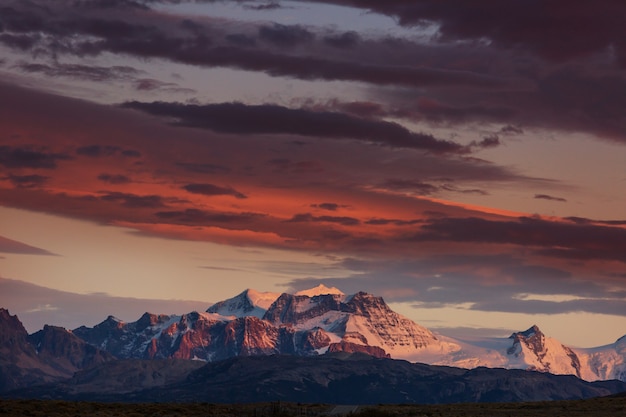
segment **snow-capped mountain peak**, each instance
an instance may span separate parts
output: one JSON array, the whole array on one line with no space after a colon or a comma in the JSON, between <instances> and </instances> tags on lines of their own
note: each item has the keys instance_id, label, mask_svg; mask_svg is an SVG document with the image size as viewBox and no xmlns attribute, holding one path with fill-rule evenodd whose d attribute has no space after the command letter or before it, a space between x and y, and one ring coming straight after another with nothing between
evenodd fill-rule
<instances>
[{"instance_id":1,"label":"snow-capped mountain peak","mask_svg":"<svg viewBox=\"0 0 626 417\"><path fill-rule=\"evenodd\" d=\"M280 293L272 292L262 292L252 289L246 289L248 298L253 305L262 309L267 310L271 305L280 295Z\"/></svg>"},{"instance_id":2,"label":"snow-capped mountain peak","mask_svg":"<svg viewBox=\"0 0 626 417\"><path fill-rule=\"evenodd\" d=\"M305 290L298 291L294 295L298 296L303 295L311 297L330 294L337 295L345 295L343 292L335 287L328 287L320 283L318 286Z\"/></svg>"},{"instance_id":3,"label":"snow-capped mountain peak","mask_svg":"<svg viewBox=\"0 0 626 417\"><path fill-rule=\"evenodd\" d=\"M238 317L253 316L261 319L272 304L280 295L279 293L269 292L262 292L252 289L246 289L241 293L234 297L217 303L207 309L206 312L218 314L222 316L240 318Z\"/></svg>"}]
</instances>

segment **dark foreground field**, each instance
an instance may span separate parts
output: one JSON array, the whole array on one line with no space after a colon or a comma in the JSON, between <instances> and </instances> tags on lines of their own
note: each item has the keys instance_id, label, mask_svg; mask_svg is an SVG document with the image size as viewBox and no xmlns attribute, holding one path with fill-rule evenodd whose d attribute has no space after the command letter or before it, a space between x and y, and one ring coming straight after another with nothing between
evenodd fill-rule
<instances>
[{"instance_id":1,"label":"dark foreground field","mask_svg":"<svg viewBox=\"0 0 626 417\"><path fill-rule=\"evenodd\" d=\"M78 402L35 400L0 400L0 416L53 417L199 417L286 417L312 417L334 415L339 411L349 410L351 408L320 404L268 403L226 405L205 403L177 404L152 403L148 404L133 404ZM439 405L385 405L360 407L349 414L353 417L402 417L406 416L427 417L549 417L583 417L604 416L609 417L626 416L626 397L614 397L572 401L531 402L527 403L486 403Z\"/></svg>"}]
</instances>

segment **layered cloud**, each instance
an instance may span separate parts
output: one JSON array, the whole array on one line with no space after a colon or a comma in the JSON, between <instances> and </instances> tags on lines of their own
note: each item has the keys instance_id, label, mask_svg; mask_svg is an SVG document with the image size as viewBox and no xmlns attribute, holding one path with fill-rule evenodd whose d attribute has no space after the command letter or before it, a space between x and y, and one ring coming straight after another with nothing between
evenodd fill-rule
<instances>
[{"instance_id":1,"label":"layered cloud","mask_svg":"<svg viewBox=\"0 0 626 417\"><path fill-rule=\"evenodd\" d=\"M37 8L36 3L10 2L3 14L0 42L16 51L65 57L97 57L108 53L145 59L159 59L200 67L223 67L260 72L273 76L310 80L358 82L380 89L374 96L384 112L432 123L462 124L484 122L520 127L524 126L587 132L624 143L626 98L621 93L626 87L623 26L614 17L624 13L622 5L608 0L602 9L579 0L572 4L554 1L532 7L521 3L503 5L496 2L460 2L454 6L443 6L435 1L420 1L407 5L401 2L357 2L336 0L327 2L363 8L396 17L403 24L436 29L429 41L382 37L311 26L239 22L165 13L147 3L142 7L126 2L106 8L96 2L74 3L63 1ZM28 73L41 73L53 77L71 77L97 81L116 79L134 79L135 88L148 90L168 84L145 76L133 67L76 64L19 62L12 68ZM264 108L248 108L248 113L266 111L279 111L280 106ZM152 103L151 111L165 112L166 103ZM167 111L182 111L171 102ZM299 109L293 109L292 117L300 116Z\"/></svg>"},{"instance_id":2,"label":"layered cloud","mask_svg":"<svg viewBox=\"0 0 626 417\"><path fill-rule=\"evenodd\" d=\"M112 108L4 85L5 98L21 92L22 106L14 104L2 126L4 133L20 132L20 137L3 146L3 167L10 172L0 184L0 202L4 205L59 214L128 227L150 236L311 251L343 256L372 258L372 263L355 263L348 268L361 273L351 277L349 286L381 293L407 287L426 305L437 306L471 301L474 308L487 310L506 309L507 304L493 305L489 293L512 299L508 312L530 304L547 312L551 309L614 312L613 304L578 300L554 305L541 301L519 299L519 294L554 293L565 286L572 294L597 299L623 299L623 279L619 275L626 263L626 232L623 221L595 221L590 219L534 217L435 200L429 197L455 186L457 192L484 193L464 184L480 180L484 185L515 182L533 187L537 180L476 159L455 156L443 158L408 150L399 155L393 147L373 147L369 144L347 141L303 140L286 129L277 137L246 126L244 132L229 132L225 135L196 127L172 126L129 109ZM80 113L91 122L88 127L57 117L65 112ZM383 170L378 162L384 154L395 160L392 169ZM459 289L466 284L477 290L470 300L468 291ZM415 177L415 162L420 160L419 179ZM33 112L28 97L39 105ZM283 146L287 157L276 158ZM28 126L20 123L20 117L31 122ZM501 279L509 285L494 284ZM47 131L45 141L39 134Z\"/></svg>"},{"instance_id":3,"label":"layered cloud","mask_svg":"<svg viewBox=\"0 0 626 417\"><path fill-rule=\"evenodd\" d=\"M626 222L621 218L596 219L578 211L582 201L597 198L580 185L542 174L559 175L556 169L532 172L541 163L556 166L569 155L569 139L589 141L583 150L592 154L596 138L609 139L619 155L626 140L626 78L624 6L615 1L565 2L429 1L324 1L393 17L416 34L412 37L330 27L323 23L306 25L271 21L272 12L286 4L248 1L236 3L244 9L267 17L250 21L194 15L184 11L184 2L136 1L8 1L0 11L0 44L7 57L1 61L4 82L0 83L0 204L125 227L141 235L316 253L332 259L354 274L326 280L345 291L368 290L393 300L433 307L470 303L468 308L487 311L586 312L624 315L618 306L625 300ZM262 82L272 79L298 93L278 93L248 100L248 92L234 80L246 76ZM517 143L560 136L566 145L558 154L548 155L541 148L517 155ZM5 239L0 244L5 253L44 253L36 248ZM210 77L220 70L233 83L223 87ZM620 166L607 181L624 184ZM315 282L300 276L291 285L302 288ZM513 198L538 210L516 209ZM588 177L602 164L589 160ZM308 2L288 2L293 7L306 7ZM572 213L561 218L550 210ZM565 300L544 298L564 294Z\"/></svg>"}]
</instances>

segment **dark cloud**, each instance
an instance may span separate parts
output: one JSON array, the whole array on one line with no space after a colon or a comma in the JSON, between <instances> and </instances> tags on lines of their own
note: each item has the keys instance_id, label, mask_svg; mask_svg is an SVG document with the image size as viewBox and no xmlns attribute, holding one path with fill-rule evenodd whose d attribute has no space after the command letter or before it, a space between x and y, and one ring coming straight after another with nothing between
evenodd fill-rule
<instances>
[{"instance_id":1,"label":"dark cloud","mask_svg":"<svg viewBox=\"0 0 626 417\"><path fill-rule=\"evenodd\" d=\"M52 169L57 168L57 161L72 159L69 155L51 152L44 148L40 148L33 146L21 146L17 147L7 146L0 146L0 165L9 168L22 168L45 169Z\"/></svg>"},{"instance_id":2,"label":"dark cloud","mask_svg":"<svg viewBox=\"0 0 626 417\"><path fill-rule=\"evenodd\" d=\"M319 204L312 204L311 207L315 208L319 208L325 210L332 211L336 211L341 207L339 204L335 203L321 203Z\"/></svg>"},{"instance_id":3,"label":"dark cloud","mask_svg":"<svg viewBox=\"0 0 626 417\"><path fill-rule=\"evenodd\" d=\"M571 260L588 261L595 260L618 261L626 263L626 253L619 249L615 249L609 246L602 248L591 248L585 247L581 248L577 247L571 248L556 248L558 247L537 250L536 253L545 256L555 258L560 258L566 260Z\"/></svg>"},{"instance_id":4,"label":"dark cloud","mask_svg":"<svg viewBox=\"0 0 626 417\"><path fill-rule=\"evenodd\" d=\"M195 93L196 91L192 89L180 87L178 84L170 82L166 82L155 79L149 78L140 78L133 81L133 86L136 90L141 91L157 91L179 93Z\"/></svg>"},{"instance_id":5,"label":"dark cloud","mask_svg":"<svg viewBox=\"0 0 626 417\"><path fill-rule=\"evenodd\" d=\"M229 34L224 38L231 43L238 46L243 47L254 47L257 43L255 38L251 36L244 34L237 33L233 34Z\"/></svg>"},{"instance_id":6,"label":"dark cloud","mask_svg":"<svg viewBox=\"0 0 626 417\"><path fill-rule=\"evenodd\" d=\"M165 83L158 80L152 79L143 78L135 80L134 85L134 89L141 91L151 91L160 89L164 87L168 87L176 84L170 83Z\"/></svg>"},{"instance_id":7,"label":"dark cloud","mask_svg":"<svg viewBox=\"0 0 626 417\"><path fill-rule=\"evenodd\" d=\"M169 222L173 222L181 224L192 225L234 224L245 224L266 216L258 213L237 213L215 212L207 211L196 209L187 209L178 211L161 211L154 214L158 219Z\"/></svg>"},{"instance_id":8,"label":"dark cloud","mask_svg":"<svg viewBox=\"0 0 626 417\"><path fill-rule=\"evenodd\" d=\"M324 42L336 48L352 48L356 46L360 41L360 37L358 33L353 31L349 31L338 35L329 35L324 38Z\"/></svg>"},{"instance_id":9,"label":"dark cloud","mask_svg":"<svg viewBox=\"0 0 626 417\"><path fill-rule=\"evenodd\" d=\"M289 220L286 221L295 223L302 222L316 222L335 223L340 224L346 226L355 226L360 224L360 220L356 218L343 216L315 216L310 213L303 213L299 214L296 214ZM348 236L342 236L343 238Z\"/></svg>"},{"instance_id":10,"label":"dark cloud","mask_svg":"<svg viewBox=\"0 0 626 417\"><path fill-rule=\"evenodd\" d=\"M145 195L143 196L130 193L110 192L99 197L100 200L121 203L124 207L131 208L155 208L164 207L165 205L163 197L156 195Z\"/></svg>"},{"instance_id":11,"label":"dark cloud","mask_svg":"<svg viewBox=\"0 0 626 417\"><path fill-rule=\"evenodd\" d=\"M588 299L564 301L528 300L523 300L512 298L510 299L500 300L496 299L480 301L473 304L470 309L483 311L494 312L527 313L531 311L536 314L561 314L575 312L584 312L622 316L624 315L624 299Z\"/></svg>"},{"instance_id":12,"label":"dark cloud","mask_svg":"<svg viewBox=\"0 0 626 417\"><path fill-rule=\"evenodd\" d=\"M361 101L345 102L334 99L322 104L318 103L309 103L305 102L305 107L315 111L329 111L345 113L364 118L379 118L391 116L391 113L384 108L382 104L371 101Z\"/></svg>"},{"instance_id":13,"label":"dark cloud","mask_svg":"<svg viewBox=\"0 0 626 417\"><path fill-rule=\"evenodd\" d=\"M317 161L306 160L304 161L293 161L287 158L275 158L268 161L268 164L273 167L273 172L282 173L291 173L298 174L315 173L319 173L324 170L321 163Z\"/></svg>"},{"instance_id":14,"label":"dark cloud","mask_svg":"<svg viewBox=\"0 0 626 417\"><path fill-rule=\"evenodd\" d=\"M121 155L131 158L140 158L141 156L141 152L137 150L127 149L121 151Z\"/></svg>"},{"instance_id":15,"label":"dark cloud","mask_svg":"<svg viewBox=\"0 0 626 417\"><path fill-rule=\"evenodd\" d=\"M439 187L431 184L420 181L415 180L395 179L388 179L381 185L385 188L393 190L406 191L420 195L429 195L434 193L440 190Z\"/></svg>"},{"instance_id":16,"label":"dark cloud","mask_svg":"<svg viewBox=\"0 0 626 417\"><path fill-rule=\"evenodd\" d=\"M402 0L391 0L382 2L375 0L323 0L327 3L339 4L366 9L395 17L404 25L418 25L430 22L438 25L438 31L444 40L477 40L485 39L492 42L498 47L527 49L533 51L543 57L555 61L563 61L604 51L609 48L614 48L618 62L625 65L626 45L626 30L620 17L626 15L626 4L618 0L601 0L597 3L590 3L584 0L575 0L567 2L556 0L528 4L524 1L500 2L496 0L480 1L453 0L446 2L435 0L421 0L408 3Z\"/></svg>"},{"instance_id":17,"label":"dark cloud","mask_svg":"<svg viewBox=\"0 0 626 417\"><path fill-rule=\"evenodd\" d=\"M540 248L539 253L544 255L576 258L588 254L584 258L611 259L624 262L626 250L626 230L621 228L599 225L566 223L525 217L521 217L516 221L494 221L478 218L453 218L431 219L429 223L422 226L422 230L410 239L417 241L436 241L511 244L529 247Z\"/></svg>"},{"instance_id":18,"label":"dark cloud","mask_svg":"<svg viewBox=\"0 0 626 417\"><path fill-rule=\"evenodd\" d=\"M127 80L132 79L142 72L131 67L125 66L114 66L108 67L94 66L90 66L78 64L64 64L56 63L52 65L33 63L28 63L24 62L17 65L20 70L31 73L40 73L52 77L65 77L84 80L96 81Z\"/></svg>"},{"instance_id":19,"label":"dark cloud","mask_svg":"<svg viewBox=\"0 0 626 417\"><path fill-rule=\"evenodd\" d=\"M173 117L177 119L177 123L184 126L206 128L219 132L245 134L292 134L317 137L356 139L393 147L419 149L443 153L463 153L467 151L465 147L450 141L438 139L429 134L412 132L397 123L359 118L342 113L309 111L305 109L293 109L276 105L248 105L241 103L230 103L199 105L160 102L146 103L133 101L124 103L123 107L138 109L155 115Z\"/></svg>"},{"instance_id":20,"label":"dark cloud","mask_svg":"<svg viewBox=\"0 0 626 417\"><path fill-rule=\"evenodd\" d=\"M425 119L434 122L452 122L459 123L478 119L483 120L499 120L499 121L512 119L515 113L514 108L496 104L490 106L484 105L464 106L458 105L454 106L432 99L422 98L417 101L417 113Z\"/></svg>"},{"instance_id":21,"label":"dark cloud","mask_svg":"<svg viewBox=\"0 0 626 417\"><path fill-rule=\"evenodd\" d=\"M113 174L103 173L97 176L97 178L101 181L111 184L127 184L131 182L130 178L124 175L120 174Z\"/></svg>"},{"instance_id":22,"label":"dark cloud","mask_svg":"<svg viewBox=\"0 0 626 417\"><path fill-rule=\"evenodd\" d=\"M594 220L585 218L577 217L565 217L564 220L570 221L577 224L599 224L604 225L619 226L626 225L626 220Z\"/></svg>"},{"instance_id":23,"label":"dark cloud","mask_svg":"<svg viewBox=\"0 0 626 417\"><path fill-rule=\"evenodd\" d=\"M73 3L74 7L88 8L99 9L112 9L116 10L123 9L134 9L147 10L149 7L145 4L148 3L155 2L155 0L136 0L138 1L130 0L74 0Z\"/></svg>"},{"instance_id":24,"label":"dark cloud","mask_svg":"<svg viewBox=\"0 0 626 417\"><path fill-rule=\"evenodd\" d=\"M372 225L383 226L388 225L403 226L419 224L425 221L421 219L407 220L392 219L380 218L374 218L366 221L365 224Z\"/></svg>"},{"instance_id":25,"label":"dark cloud","mask_svg":"<svg viewBox=\"0 0 626 417\"><path fill-rule=\"evenodd\" d=\"M94 158L107 157L113 156L118 154L127 157L138 158L142 155L139 151L130 149L123 149L119 146L103 145L88 145L76 149L77 154L82 156L86 156Z\"/></svg>"},{"instance_id":26,"label":"dark cloud","mask_svg":"<svg viewBox=\"0 0 626 417\"><path fill-rule=\"evenodd\" d=\"M537 199L542 199L552 201L563 202L567 202L567 200L565 198L557 197L545 194L535 194L534 198Z\"/></svg>"},{"instance_id":27,"label":"dark cloud","mask_svg":"<svg viewBox=\"0 0 626 417\"><path fill-rule=\"evenodd\" d=\"M45 184L50 177L33 174L29 175L18 175L10 174L6 177L2 178L11 182L15 186L21 188L33 188L40 187Z\"/></svg>"},{"instance_id":28,"label":"dark cloud","mask_svg":"<svg viewBox=\"0 0 626 417\"><path fill-rule=\"evenodd\" d=\"M385 63L375 59L365 59L371 51L363 51L362 55L351 60L326 54L293 55L284 50L315 41L316 34L300 26L261 25L256 36L268 43L271 49L249 48L251 35L237 32L220 36L237 35L228 39L231 45L221 45L212 40L215 35L211 28L180 32L180 28L172 23L172 19L154 11L128 14L124 17L113 13L105 13L81 15L79 10L72 10L50 7L45 13L35 7L20 4L11 14L2 15L2 22L17 36L28 37L22 40L0 38L6 44L16 44L21 49L37 49L51 53L67 53L82 56L99 54L105 52L128 54L144 58L161 58L192 65L230 67L253 71L261 71L273 76L285 76L308 80L334 80L357 81L386 85L422 86L461 86L500 89L505 82L499 77L469 71L446 68L425 67L421 65ZM325 37L348 46L353 36L343 34L338 37L332 33ZM50 34L52 39L39 34ZM232 46L234 42L245 47ZM322 40L321 45L329 45Z\"/></svg>"},{"instance_id":29,"label":"dark cloud","mask_svg":"<svg viewBox=\"0 0 626 417\"><path fill-rule=\"evenodd\" d=\"M496 135L491 135L484 137L480 142L474 141L470 144L470 147L483 148L491 148L499 146L501 143L498 136Z\"/></svg>"},{"instance_id":30,"label":"dark cloud","mask_svg":"<svg viewBox=\"0 0 626 417\"><path fill-rule=\"evenodd\" d=\"M289 26L276 23L270 26L268 25L259 27L259 39L275 44L276 46L289 48L308 43L312 41L315 37L314 34L303 27L298 25L291 25Z\"/></svg>"},{"instance_id":31,"label":"dark cloud","mask_svg":"<svg viewBox=\"0 0 626 417\"><path fill-rule=\"evenodd\" d=\"M349 233L343 231L337 230L324 230L321 234L324 241L332 242L333 241L344 241L350 238L351 237Z\"/></svg>"},{"instance_id":32,"label":"dark cloud","mask_svg":"<svg viewBox=\"0 0 626 417\"><path fill-rule=\"evenodd\" d=\"M499 133L503 134L516 135L522 134L525 132L519 127L514 126L510 125L505 125L507 126L503 126L500 130Z\"/></svg>"},{"instance_id":33,"label":"dark cloud","mask_svg":"<svg viewBox=\"0 0 626 417\"><path fill-rule=\"evenodd\" d=\"M514 266L510 266L502 269L502 271L505 275L513 277L514 279L521 280L529 279L531 276L533 280L549 280L553 281L558 280L563 281L572 276L570 272L555 268L541 265L516 265Z\"/></svg>"},{"instance_id":34,"label":"dark cloud","mask_svg":"<svg viewBox=\"0 0 626 417\"><path fill-rule=\"evenodd\" d=\"M41 36L37 34L19 34L19 35L7 33L2 33L0 36L0 43L1 43L10 48L25 51L33 49L41 40Z\"/></svg>"},{"instance_id":35,"label":"dark cloud","mask_svg":"<svg viewBox=\"0 0 626 417\"><path fill-rule=\"evenodd\" d=\"M266 3L250 5L247 4L243 6L246 9L261 11L269 11L283 8L283 7L279 2L275 1L271 1Z\"/></svg>"},{"instance_id":36,"label":"dark cloud","mask_svg":"<svg viewBox=\"0 0 626 417\"><path fill-rule=\"evenodd\" d=\"M459 193L464 194L471 194L485 196L490 194L486 191L481 189L463 189L451 184L445 184L441 186L442 190Z\"/></svg>"},{"instance_id":37,"label":"dark cloud","mask_svg":"<svg viewBox=\"0 0 626 417\"><path fill-rule=\"evenodd\" d=\"M228 187L223 187L212 184L206 183L192 183L184 186L182 188L191 193L212 196L228 195L233 196L239 199L244 199L248 197L246 195L232 188Z\"/></svg>"},{"instance_id":38,"label":"dark cloud","mask_svg":"<svg viewBox=\"0 0 626 417\"><path fill-rule=\"evenodd\" d=\"M190 172L208 174L227 174L232 170L226 166L209 163L195 163L181 162L177 162L176 165Z\"/></svg>"},{"instance_id":39,"label":"dark cloud","mask_svg":"<svg viewBox=\"0 0 626 417\"><path fill-rule=\"evenodd\" d=\"M98 157L111 156L117 154L121 149L120 147L108 145L90 145L82 147L76 149L76 153L79 155L97 158Z\"/></svg>"}]
</instances>

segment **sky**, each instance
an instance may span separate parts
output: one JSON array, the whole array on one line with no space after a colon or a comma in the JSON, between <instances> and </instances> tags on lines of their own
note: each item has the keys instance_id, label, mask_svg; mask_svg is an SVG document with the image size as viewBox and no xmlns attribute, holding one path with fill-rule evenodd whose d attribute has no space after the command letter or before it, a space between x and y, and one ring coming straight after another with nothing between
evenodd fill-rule
<instances>
[{"instance_id":1,"label":"sky","mask_svg":"<svg viewBox=\"0 0 626 417\"><path fill-rule=\"evenodd\" d=\"M364 291L381 296L394 310L443 335L504 336L538 325L544 333L570 346L587 347L609 344L626 333L626 30L626 3L620 0L510 0L357 0L290 1L146 0L3 0L0 6L0 305L19 317L31 333L49 324L72 328L100 323L110 314L131 322L145 312L177 314L198 310L249 289L287 293L323 284L350 293Z\"/></svg>"}]
</instances>

